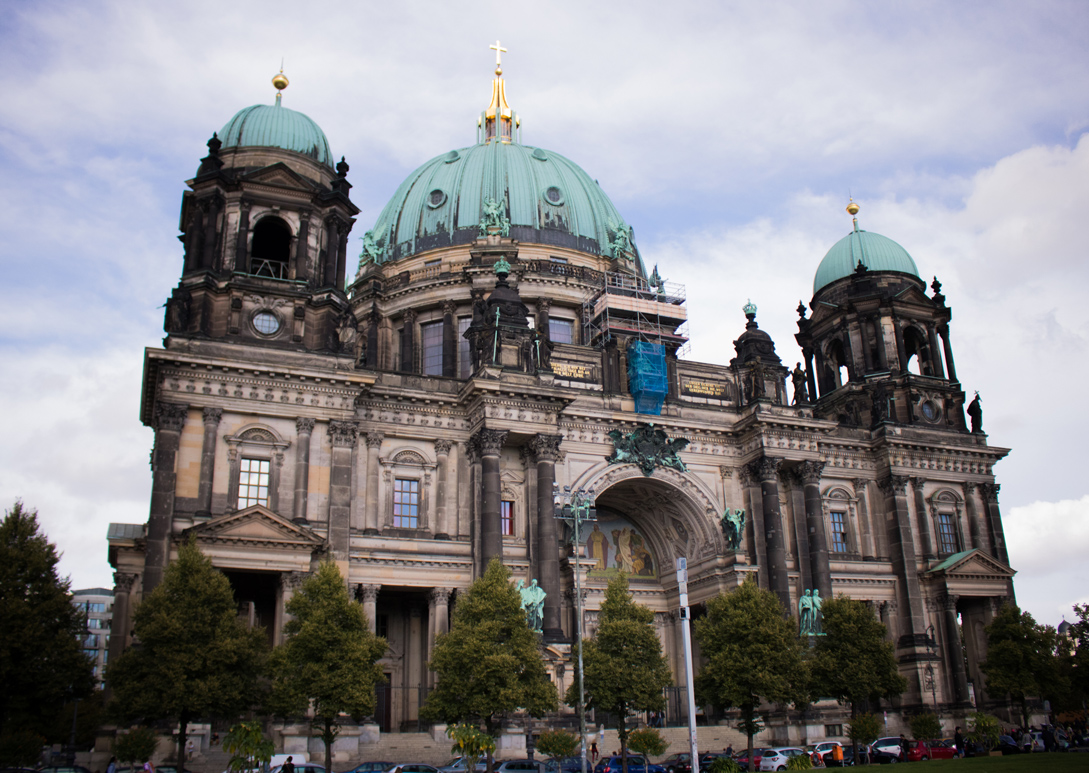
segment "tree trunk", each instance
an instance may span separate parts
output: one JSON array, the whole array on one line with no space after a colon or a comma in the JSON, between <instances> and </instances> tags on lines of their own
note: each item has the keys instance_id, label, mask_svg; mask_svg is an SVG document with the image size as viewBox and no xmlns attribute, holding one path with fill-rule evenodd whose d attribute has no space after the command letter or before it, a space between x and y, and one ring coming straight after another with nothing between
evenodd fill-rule
<instances>
[{"instance_id":1,"label":"tree trunk","mask_svg":"<svg viewBox=\"0 0 1089 773\"><path fill-rule=\"evenodd\" d=\"M177 769L180 773L185 770L185 751L187 740L187 727L189 720L189 712L183 711L179 718L178 752L177 753L178 765Z\"/></svg>"},{"instance_id":2,"label":"tree trunk","mask_svg":"<svg viewBox=\"0 0 1089 773\"><path fill-rule=\"evenodd\" d=\"M622 768L622 773L628 773L627 744L628 731L626 725L626 715L621 713L618 722L617 730L621 748L620 749Z\"/></svg>"},{"instance_id":3,"label":"tree trunk","mask_svg":"<svg viewBox=\"0 0 1089 773\"><path fill-rule=\"evenodd\" d=\"M333 734L333 726L334 720L327 717L324 721L323 741L325 750L324 761L325 769L327 773L332 773L332 756L331 747L334 739Z\"/></svg>"}]
</instances>

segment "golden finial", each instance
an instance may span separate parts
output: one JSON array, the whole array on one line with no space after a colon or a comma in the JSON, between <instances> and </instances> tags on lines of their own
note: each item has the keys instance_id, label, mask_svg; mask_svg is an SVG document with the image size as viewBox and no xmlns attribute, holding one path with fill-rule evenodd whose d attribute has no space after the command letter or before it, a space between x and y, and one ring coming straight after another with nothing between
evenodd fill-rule
<instances>
[{"instance_id":1,"label":"golden finial","mask_svg":"<svg viewBox=\"0 0 1089 773\"><path fill-rule=\"evenodd\" d=\"M273 86L280 92L289 85L289 79L284 75L283 68L283 62L281 62L281 67L279 73L274 76L272 80ZM279 93L277 95L279 98Z\"/></svg>"},{"instance_id":2,"label":"golden finial","mask_svg":"<svg viewBox=\"0 0 1089 773\"><path fill-rule=\"evenodd\" d=\"M849 203L845 210L852 215L853 230L857 232L858 230L858 220L856 216L860 209L858 204L853 201L853 197L849 197Z\"/></svg>"},{"instance_id":3,"label":"golden finial","mask_svg":"<svg viewBox=\"0 0 1089 773\"><path fill-rule=\"evenodd\" d=\"M496 76L502 76L501 59L501 53L507 52L507 48L502 48L498 39L494 45L489 46L490 49L496 51L496 67L495 72Z\"/></svg>"}]
</instances>

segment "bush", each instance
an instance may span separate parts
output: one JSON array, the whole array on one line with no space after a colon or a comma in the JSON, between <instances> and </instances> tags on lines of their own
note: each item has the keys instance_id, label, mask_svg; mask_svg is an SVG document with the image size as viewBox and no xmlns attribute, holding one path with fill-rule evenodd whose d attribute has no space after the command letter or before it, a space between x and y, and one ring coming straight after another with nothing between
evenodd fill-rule
<instances>
[{"instance_id":1,"label":"bush","mask_svg":"<svg viewBox=\"0 0 1089 773\"><path fill-rule=\"evenodd\" d=\"M788 770L807 770L813 767L811 758L809 754L802 754L790 758L786 766Z\"/></svg>"},{"instance_id":2,"label":"bush","mask_svg":"<svg viewBox=\"0 0 1089 773\"><path fill-rule=\"evenodd\" d=\"M134 769L137 763L151 759L157 747L157 735L153 729L146 727L135 727L128 732L117 736L114 743L114 753L122 762L129 762Z\"/></svg>"},{"instance_id":3,"label":"bush","mask_svg":"<svg viewBox=\"0 0 1089 773\"><path fill-rule=\"evenodd\" d=\"M967 722L969 730L968 739L973 742L981 745L989 751L997 745L1001 727L1000 722L996 717L985 713L976 711L969 715Z\"/></svg>"},{"instance_id":4,"label":"bush","mask_svg":"<svg viewBox=\"0 0 1089 773\"><path fill-rule=\"evenodd\" d=\"M942 734L942 729L941 722L935 714L928 712L924 712L911 717L909 722L914 740L923 741L941 738Z\"/></svg>"},{"instance_id":5,"label":"bush","mask_svg":"<svg viewBox=\"0 0 1089 773\"><path fill-rule=\"evenodd\" d=\"M708 769L708 773L741 773L741 767L737 761L729 757L721 756L715 758L711 763Z\"/></svg>"},{"instance_id":6,"label":"bush","mask_svg":"<svg viewBox=\"0 0 1089 773\"><path fill-rule=\"evenodd\" d=\"M628 738L627 747L631 750L649 757L656 757L662 755L667 750L669 745L662 737L658 730L654 728L646 727L632 731Z\"/></svg>"},{"instance_id":7,"label":"bush","mask_svg":"<svg viewBox=\"0 0 1089 773\"><path fill-rule=\"evenodd\" d=\"M275 748L273 742L264 737L261 723L256 721L240 722L231 727L224 740L223 749L232 755L228 765L228 771L237 772L255 769L270 761Z\"/></svg>"},{"instance_id":8,"label":"bush","mask_svg":"<svg viewBox=\"0 0 1089 773\"><path fill-rule=\"evenodd\" d=\"M0 740L0 765L7 766L35 766L40 760L45 739L30 730L22 730L5 734Z\"/></svg>"},{"instance_id":9,"label":"bush","mask_svg":"<svg viewBox=\"0 0 1089 773\"><path fill-rule=\"evenodd\" d=\"M866 744L870 743L878 738L882 730L882 723L873 713L864 713L856 716L851 724L847 727L847 735L851 740L860 744Z\"/></svg>"},{"instance_id":10,"label":"bush","mask_svg":"<svg viewBox=\"0 0 1089 773\"><path fill-rule=\"evenodd\" d=\"M562 730L548 730L540 734L535 745L536 751L548 757L555 759L574 756L579 747L580 741L578 735Z\"/></svg>"},{"instance_id":11,"label":"bush","mask_svg":"<svg viewBox=\"0 0 1089 773\"><path fill-rule=\"evenodd\" d=\"M462 722L448 729L448 734L454 741L450 752L464 757L466 771L473 771L479 759L495 752L496 747L494 739L476 726Z\"/></svg>"}]
</instances>

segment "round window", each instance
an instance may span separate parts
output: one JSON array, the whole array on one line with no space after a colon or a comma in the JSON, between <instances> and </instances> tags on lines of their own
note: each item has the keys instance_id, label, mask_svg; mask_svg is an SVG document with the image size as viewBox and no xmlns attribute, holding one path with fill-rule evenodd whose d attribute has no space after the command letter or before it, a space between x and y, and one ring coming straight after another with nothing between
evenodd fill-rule
<instances>
[{"instance_id":1,"label":"round window","mask_svg":"<svg viewBox=\"0 0 1089 773\"><path fill-rule=\"evenodd\" d=\"M266 311L262 311L255 314L252 319L253 327L260 333L264 335L271 335L277 332L280 327L280 321L277 316L270 312Z\"/></svg>"},{"instance_id":2,"label":"round window","mask_svg":"<svg viewBox=\"0 0 1089 773\"><path fill-rule=\"evenodd\" d=\"M561 190L555 186L550 186L545 192L545 198L550 204L557 205L563 204L564 198Z\"/></svg>"},{"instance_id":3,"label":"round window","mask_svg":"<svg viewBox=\"0 0 1089 773\"><path fill-rule=\"evenodd\" d=\"M938 418L939 412L937 406L931 401L928 400L923 402L921 407L924 418L928 421L934 421Z\"/></svg>"},{"instance_id":4,"label":"round window","mask_svg":"<svg viewBox=\"0 0 1089 773\"><path fill-rule=\"evenodd\" d=\"M431 208L436 208L445 203L447 197L445 192L436 188L431 191L428 196L428 206Z\"/></svg>"}]
</instances>

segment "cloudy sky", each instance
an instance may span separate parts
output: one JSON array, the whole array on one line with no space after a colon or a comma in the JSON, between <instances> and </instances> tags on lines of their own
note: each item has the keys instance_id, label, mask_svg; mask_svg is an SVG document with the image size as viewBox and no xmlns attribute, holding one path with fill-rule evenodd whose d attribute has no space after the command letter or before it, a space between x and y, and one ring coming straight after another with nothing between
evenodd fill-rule
<instances>
[{"instance_id":1,"label":"cloudy sky","mask_svg":"<svg viewBox=\"0 0 1089 773\"><path fill-rule=\"evenodd\" d=\"M208 138L240 108L273 99L270 79L283 60L291 82L283 103L315 118L350 165L361 236L406 174L428 158L475 141L475 119L488 100L495 39L502 40L508 97L523 119L523 141L568 155L597 179L633 227L645 260L688 288L692 359L726 363L744 323L740 307L751 297L785 361L801 359L793 339L798 301L811 299L813 271L829 247L849 231L848 195L861 204L860 225L902 243L927 279L938 275L953 312L952 339L958 374L967 392L980 390L990 443L1013 450L996 469L1019 602L1040 620L1056 624L1074 603L1089 603L1089 486L1081 443L1089 424L1079 389L1089 389L1089 262L1085 261L1089 189L1089 3L1075 2L618 2L207 2L37 2L0 4L0 262L0 397L6 433L0 449L0 501L36 507L75 587L112 586L104 536L109 521L146 521L152 433L137 420L142 348L161 343L162 304L179 276L182 255L176 232L183 182L194 173Z\"/></svg>"}]
</instances>

